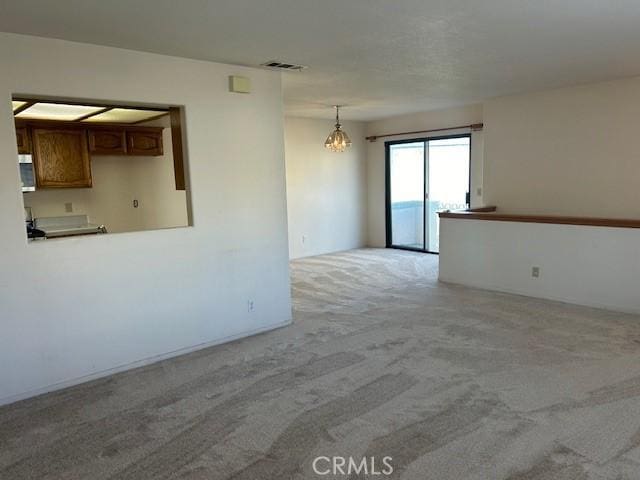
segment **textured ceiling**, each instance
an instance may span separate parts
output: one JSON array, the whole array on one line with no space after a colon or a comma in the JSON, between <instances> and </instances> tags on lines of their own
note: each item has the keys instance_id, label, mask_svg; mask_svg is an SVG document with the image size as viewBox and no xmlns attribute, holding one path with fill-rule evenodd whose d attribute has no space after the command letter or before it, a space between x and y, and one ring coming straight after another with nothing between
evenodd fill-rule
<instances>
[{"instance_id":1,"label":"textured ceiling","mask_svg":"<svg viewBox=\"0 0 640 480\"><path fill-rule=\"evenodd\" d=\"M286 112L293 115L331 118L330 104L347 104L342 113L346 119L369 120L402 113L434 109L480 101L488 97L640 74L640 0L631 0L445 0L179 0L1 0L0 5L0 30L250 66L275 59L308 65L307 71L283 73Z\"/></svg>"}]
</instances>

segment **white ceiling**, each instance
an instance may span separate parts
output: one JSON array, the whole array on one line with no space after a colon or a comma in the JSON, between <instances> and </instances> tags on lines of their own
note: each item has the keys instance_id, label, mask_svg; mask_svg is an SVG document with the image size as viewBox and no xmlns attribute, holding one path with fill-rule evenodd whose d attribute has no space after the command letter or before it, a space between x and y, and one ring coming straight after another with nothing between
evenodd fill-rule
<instances>
[{"instance_id":1,"label":"white ceiling","mask_svg":"<svg viewBox=\"0 0 640 480\"><path fill-rule=\"evenodd\" d=\"M308 65L308 71L284 73L285 102L287 114L330 118L333 114L329 106L336 103L349 105L341 111L346 119L370 120L392 115L476 102L494 96L640 74L640 0L386 0L55 0L3 0L0 4L0 30L236 64L255 65L274 59Z\"/></svg>"}]
</instances>

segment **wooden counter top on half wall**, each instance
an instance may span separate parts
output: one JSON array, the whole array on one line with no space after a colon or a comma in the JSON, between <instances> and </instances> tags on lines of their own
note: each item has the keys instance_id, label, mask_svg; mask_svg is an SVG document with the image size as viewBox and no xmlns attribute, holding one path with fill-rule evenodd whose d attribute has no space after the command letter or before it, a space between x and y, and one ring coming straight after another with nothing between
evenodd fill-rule
<instances>
[{"instance_id":1,"label":"wooden counter top on half wall","mask_svg":"<svg viewBox=\"0 0 640 480\"><path fill-rule=\"evenodd\" d=\"M571 225L596 226L604 227L625 228L640 228L640 220L632 219L619 219L587 217L558 216L538 215L510 214L497 213L497 207L493 206L486 206L466 210L444 211L439 213L440 218L484 220L507 222L536 223L548 224Z\"/></svg>"}]
</instances>

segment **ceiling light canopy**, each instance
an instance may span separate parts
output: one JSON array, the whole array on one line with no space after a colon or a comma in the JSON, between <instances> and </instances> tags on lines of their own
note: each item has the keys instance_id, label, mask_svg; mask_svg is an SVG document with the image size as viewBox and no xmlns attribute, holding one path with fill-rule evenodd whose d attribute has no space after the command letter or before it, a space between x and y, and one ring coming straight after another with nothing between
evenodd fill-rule
<instances>
[{"instance_id":1,"label":"ceiling light canopy","mask_svg":"<svg viewBox=\"0 0 640 480\"><path fill-rule=\"evenodd\" d=\"M103 110L105 107L82 105L38 102L22 111L16 114L16 118L47 120L55 120L72 121L87 115Z\"/></svg>"},{"instance_id":2,"label":"ceiling light canopy","mask_svg":"<svg viewBox=\"0 0 640 480\"><path fill-rule=\"evenodd\" d=\"M339 119L339 111L340 105L335 105L336 113L336 122L334 131L330 133L325 142L325 147L334 152L343 152L352 145L352 143L347 133L341 129L341 125Z\"/></svg>"},{"instance_id":3,"label":"ceiling light canopy","mask_svg":"<svg viewBox=\"0 0 640 480\"><path fill-rule=\"evenodd\" d=\"M112 106L70 103L46 101L12 99L12 105L15 117L27 120L40 120L84 122L100 123L129 124L152 120L168 114L168 109L146 109L138 107Z\"/></svg>"},{"instance_id":4,"label":"ceiling light canopy","mask_svg":"<svg viewBox=\"0 0 640 480\"><path fill-rule=\"evenodd\" d=\"M134 123L152 119L161 115L166 112L155 110L129 109L124 108L113 108L84 119L85 122L99 122L122 123Z\"/></svg>"},{"instance_id":5,"label":"ceiling light canopy","mask_svg":"<svg viewBox=\"0 0 640 480\"><path fill-rule=\"evenodd\" d=\"M27 102L25 101L19 101L13 100L12 103L12 107L14 112L20 108L27 104Z\"/></svg>"}]
</instances>

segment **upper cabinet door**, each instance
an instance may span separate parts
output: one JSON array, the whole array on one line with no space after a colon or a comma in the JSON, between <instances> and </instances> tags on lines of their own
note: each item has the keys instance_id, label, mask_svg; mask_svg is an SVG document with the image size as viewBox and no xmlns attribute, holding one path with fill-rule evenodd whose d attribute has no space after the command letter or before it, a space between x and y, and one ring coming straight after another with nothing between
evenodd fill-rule
<instances>
[{"instance_id":1,"label":"upper cabinet door","mask_svg":"<svg viewBox=\"0 0 640 480\"><path fill-rule=\"evenodd\" d=\"M16 138L18 150L19 154L31 154L31 143L27 127L22 127L20 128L16 128Z\"/></svg>"},{"instance_id":2,"label":"upper cabinet door","mask_svg":"<svg viewBox=\"0 0 640 480\"><path fill-rule=\"evenodd\" d=\"M106 130L102 129L88 130L89 150L91 154L100 155L122 155L126 154L126 140L125 131L121 129Z\"/></svg>"},{"instance_id":3,"label":"upper cabinet door","mask_svg":"<svg viewBox=\"0 0 640 480\"><path fill-rule=\"evenodd\" d=\"M76 188L92 186L91 167L87 141L87 131L83 129L49 128L45 129L34 128L32 131L34 163L38 188Z\"/></svg>"},{"instance_id":4,"label":"upper cabinet door","mask_svg":"<svg viewBox=\"0 0 640 480\"><path fill-rule=\"evenodd\" d=\"M127 141L127 154L132 155L137 155L158 156L163 154L162 129L146 130L135 130L131 129L126 131Z\"/></svg>"}]
</instances>

